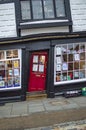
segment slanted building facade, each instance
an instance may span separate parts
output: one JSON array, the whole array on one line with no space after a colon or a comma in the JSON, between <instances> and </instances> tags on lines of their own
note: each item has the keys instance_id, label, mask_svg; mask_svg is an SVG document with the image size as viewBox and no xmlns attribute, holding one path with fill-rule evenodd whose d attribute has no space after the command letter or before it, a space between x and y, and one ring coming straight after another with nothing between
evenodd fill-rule
<instances>
[{"instance_id":1,"label":"slanted building facade","mask_svg":"<svg viewBox=\"0 0 86 130\"><path fill-rule=\"evenodd\" d=\"M26 100L26 96L27 92L29 93L38 92L45 93L47 96L52 98L65 92L69 90L78 90L85 86L86 82L86 33L85 35L86 27L86 16L85 9L86 3L82 0L77 1L71 0L0 0L0 100L1 102L20 100Z\"/></svg>"}]
</instances>

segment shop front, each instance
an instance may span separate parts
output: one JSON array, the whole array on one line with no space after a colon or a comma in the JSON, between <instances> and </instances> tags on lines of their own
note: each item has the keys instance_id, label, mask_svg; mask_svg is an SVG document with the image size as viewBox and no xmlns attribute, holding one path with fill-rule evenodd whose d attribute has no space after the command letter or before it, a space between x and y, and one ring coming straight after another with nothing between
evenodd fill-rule
<instances>
[{"instance_id":1,"label":"shop front","mask_svg":"<svg viewBox=\"0 0 86 130\"><path fill-rule=\"evenodd\" d=\"M53 98L57 95L61 95L65 92L71 90L79 90L84 87L86 86L86 38L79 38L79 36L76 40L76 38L60 38L53 40L52 39L35 41L22 41L22 42L17 40L17 43L13 44L7 44L1 45L0 56L0 103L1 101L18 100L26 100L27 93L38 92L45 92L48 98Z\"/></svg>"},{"instance_id":2,"label":"shop front","mask_svg":"<svg viewBox=\"0 0 86 130\"><path fill-rule=\"evenodd\" d=\"M66 39L62 41L63 40L54 40L52 43L53 51L54 63L53 68L54 66L54 70L52 72L55 74L51 77L53 78L54 91L54 95L58 95L58 93L61 93L62 94L67 91L80 90L81 90L82 87L86 86L86 44L85 39L79 38L77 39Z\"/></svg>"}]
</instances>

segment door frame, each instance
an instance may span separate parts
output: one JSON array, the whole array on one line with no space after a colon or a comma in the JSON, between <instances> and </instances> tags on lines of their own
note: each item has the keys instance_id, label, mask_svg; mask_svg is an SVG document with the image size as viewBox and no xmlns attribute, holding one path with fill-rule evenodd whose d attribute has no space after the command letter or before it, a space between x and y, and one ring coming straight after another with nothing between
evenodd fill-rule
<instances>
[{"instance_id":1,"label":"door frame","mask_svg":"<svg viewBox=\"0 0 86 130\"><path fill-rule=\"evenodd\" d=\"M50 73L50 62L49 64L50 60L49 61L50 57L50 55L49 57L50 53L49 49L39 50L31 50L27 49L26 52L26 58L27 62L26 67L26 74L27 72L26 76L27 74L26 79L26 85L27 83L26 88L26 92L28 92L28 84L29 78L27 77L30 77L30 58L32 53L35 52L43 52L43 51L48 53L48 59L47 63L46 76L46 90L45 88L46 92L46 93L48 97L50 83L49 79Z\"/></svg>"}]
</instances>

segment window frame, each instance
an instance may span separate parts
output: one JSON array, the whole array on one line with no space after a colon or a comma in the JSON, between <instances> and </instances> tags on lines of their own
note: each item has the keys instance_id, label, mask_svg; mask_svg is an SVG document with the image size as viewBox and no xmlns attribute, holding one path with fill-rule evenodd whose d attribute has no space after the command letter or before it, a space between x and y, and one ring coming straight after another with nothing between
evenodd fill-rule
<instances>
[{"instance_id":1,"label":"window frame","mask_svg":"<svg viewBox=\"0 0 86 130\"><path fill-rule=\"evenodd\" d=\"M7 90L11 90L20 89L22 88L22 84L21 80L22 76L21 78L22 72L21 70L22 66L22 50L20 49L10 49L6 50L2 49L4 50L0 50L0 65L3 67L1 63L4 63L4 68L2 68L1 67L0 72L3 71L4 71L4 77L1 73L0 76L1 79L0 80L0 90L2 91ZM4 55L5 56L2 56L2 52ZM11 65L13 66L10 66Z\"/></svg>"},{"instance_id":2,"label":"window frame","mask_svg":"<svg viewBox=\"0 0 86 130\"><path fill-rule=\"evenodd\" d=\"M44 0L40 0L42 1L42 8L43 12L42 10L43 14L43 19L33 19L33 15L32 6L32 2L31 1L33 0L29 0L30 2L31 7L30 5L31 11L31 19L22 19L22 16L20 16L20 22L26 22L30 21L28 22L34 21L47 20L60 20L69 19L70 21L71 17L70 8L69 4L69 0L68 1L64 0L65 12L65 16L63 17L56 17L56 11L55 7L56 9L55 4L55 0L52 0L54 9L53 13L54 11L54 18L45 18L44 10L43 1ZM27 0L20 0L20 15L21 13L21 1L29 1Z\"/></svg>"},{"instance_id":3,"label":"window frame","mask_svg":"<svg viewBox=\"0 0 86 130\"><path fill-rule=\"evenodd\" d=\"M86 48L85 42L79 42L77 43L70 43L70 44L68 43L55 45L54 52L54 85L60 85L74 83L86 81L86 71L85 66L81 66L84 65L86 65ZM76 50L74 49L76 45L79 45L79 50ZM69 55L72 54L73 56L73 60L70 59L69 61ZM66 55L67 55L67 62L66 60L62 60L64 59L63 56ZM73 64L73 68L70 68L69 70L69 64L73 63L71 64ZM85 74L82 78L80 74L83 72L85 73ZM66 74L66 79L64 80L62 76L65 76L62 74ZM63 55L63 48L66 47L65 49L67 49ZM85 52L85 55L82 56L85 56L84 59L82 59L81 54L84 54ZM72 45L73 49L73 50L67 48ZM80 64L78 68L77 64L75 66L75 62L76 63ZM84 46L85 47L82 51L81 46ZM75 75L74 73L76 73L77 76L78 73L78 77L73 76ZM64 66L65 70L63 70L63 69L63 63L65 67ZM59 49L60 47L60 50L57 51L57 47ZM70 50L72 52L67 51ZM72 76L71 74L68 73L72 73ZM80 63L85 63L83 64ZM65 63L67 64L64 64ZM70 78L69 76L70 75Z\"/></svg>"}]
</instances>

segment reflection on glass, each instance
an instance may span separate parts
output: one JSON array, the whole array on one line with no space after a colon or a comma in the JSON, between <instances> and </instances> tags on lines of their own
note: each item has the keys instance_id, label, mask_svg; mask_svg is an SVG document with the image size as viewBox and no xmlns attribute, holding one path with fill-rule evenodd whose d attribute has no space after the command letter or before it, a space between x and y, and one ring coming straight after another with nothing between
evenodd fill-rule
<instances>
[{"instance_id":1,"label":"reflection on glass","mask_svg":"<svg viewBox=\"0 0 86 130\"><path fill-rule=\"evenodd\" d=\"M56 13L57 17L64 17L65 15L65 7L64 0L55 0L56 9Z\"/></svg>"},{"instance_id":2,"label":"reflection on glass","mask_svg":"<svg viewBox=\"0 0 86 130\"><path fill-rule=\"evenodd\" d=\"M80 60L84 60L85 58L85 52L81 53L80 54Z\"/></svg>"},{"instance_id":3,"label":"reflection on glass","mask_svg":"<svg viewBox=\"0 0 86 130\"><path fill-rule=\"evenodd\" d=\"M68 57L68 61L70 61L68 62L73 61L73 54L69 54Z\"/></svg>"},{"instance_id":4,"label":"reflection on glass","mask_svg":"<svg viewBox=\"0 0 86 130\"><path fill-rule=\"evenodd\" d=\"M38 63L38 55L34 55L33 58L33 63Z\"/></svg>"},{"instance_id":5,"label":"reflection on glass","mask_svg":"<svg viewBox=\"0 0 86 130\"><path fill-rule=\"evenodd\" d=\"M12 68L12 60L10 60L6 61L7 70L8 69Z\"/></svg>"},{"instance_id":6,"label":"reflection on glass","mask_svg":"<svg viewBox=\"0 0 86 130\"><path fill-rule=\"evenodd\" d=\"M68 45L68 51L66 51L70 54L73 54L73 44L69 44L71 45Z\"/></svg>"},{"instance_id":7,"label":"reflection on glass","mask_svg":"<svg viewBox=\"0 0 86 130\"><path fill-rule=\"evenodd\" d=\"M18 50L13 50L13 58L18 58Z\"/></svg>"},{"instance_id":8,"label":"reflection on glass","mask_svg":"<svg viewBox=\"0 0 86 130\"><path fill-rule=\"evenodd\" d=\"M80 71L80 75L79 73L80 79L82 78L85 78L85 70Z\"/></svg>"},{"instance_id":9,"label":"reflection on glass","mask_svg":"<svg viewBox=\"0 0 86 130\"><path fill-rule=\"evenodd\" d=\"M39 62L40 64L44 64L45 62L45 56L40 56Z\"/></svg>"},{"instance_id":10,"label":"reflection on glass","mask_svg":"<svg viewBox=\"0 0 86 130\"><path fill-rule=\"evenodd\" d=\"M38 64L33 64L33 66L32 71L33 71L37 72L38 70Z\"/></svg>"},{"instance_id":11,"label":"reflection on glass","mask_svg":"<svg viewBox=\"0 0 86 130\"><path fill-rule=\"evenodd\" d=\"M74 62L74 67L75 71L77 69L79 69L79 62Z\"/></svg>"},{"instance_id":12,"label":"reflection on glass","mask_svg":"<svg viewBox=\"0 0 86 130\"><path fill-rule=\"evenodd\" d=\"M0 61L0 70L4 70L5 68L5 62L4 61Z\"/></svg>"},{"instance_id":13,"label":"reflection on glass","mask_svg":"<svg viewBox=\"0 0 86 130\"><path fill-rule=\"evenodd\" d=\"M62 52L63 54L67 53L67 46L62 46Z\"/></svg>"},{"instance_id":14,"label":"reflection on glass","mask_svg":"<svg viewBox=\"0 0 86 130\"><path fill-rule=\"evenodd\" d=\"M85 61L81 61L80 64L80 69L85 69Z\"/></svg>"},{"instance_id":15,"label":"reflection on glass","mask_svg":"<svg viewBox=\"0 0 86 130\"><path fill-rule=\"evenodd\" d=\"M63 62L67 62L67 54L64 54L63 57Z\"/></svg>"},{"instance_id":16,"label":"reflection on glass","mask_svg":"<svg viewBox=\"0 0 86 130\"><path fill-rule=\"evenodd\" d=\"M54 18L54 13L53 0L43 0L44 8L44 10L45 18Z\"/></svg>"},{"instance_id":17,"label":"reflection on glass","mask_svg":"<svg viewBox=\"0 0 86 130\"><path fill-rule=\"evenodd\" d=\"M85 44L80 44L80 52L86 51L85 50Z\"/></svg>"},{"instance_id":18,"label":"reflection on glass","mask_svg":"<svg viewBox=\"0 0 86 130\"><path fill-rule=\"evenodd\" d=\"M21 1L21 15L23 20L30 19L31 19L31 13L30 10L31 12L30 7L30 1L28 0L29 1L26 0L25 1Z\"/></svg>"},{"instance_id":19,"label":"reflection on glass","mask_svg":"<svg viewBox=\"0 0 86 130\"><path fill-rule=\"evenodd\" d=\"M36 0L32 0L32 5L33 15L33 19L42 19L43 17L42 2L43 1Z\"/></svg>"},{"instance_id":20,"label":"reflection on glass","mask_svg":"<svg viewBox=\"0 0 86 130\"><path fill-rule=\"evenodd\" d=\"M6 51L6 57L9 58L18 58L18 50L8 50L10 51Z\"/></svg>"},{"instance_id":21,"label":"reflection on glass","mask_svg":"<svg viewBox=\"0 0 86 130\"><path fill-rule=\"evenodd\" d=\"M5 58L4 51L0 51L0 60Z\"/></svg>"},{"instance_id":22,"label":"reflection on glass","mask_svg":"<svg viewBox=\"0 0 86 130\"><path fill-rule=\"evenodd\" d=\"M73 63L69 63L68 66L68 70L70 70L68 71L73 70Z\"/></svg>"},{"instance_id":23,"label":"reflection on glass","mask_svg":"<svg viewBox=\"0 0 86 130\"><path fill-rule=\"evenodd\" d=\"M74 44L74 53L78 53L79 51L79 44Z\"/></svg>"},{"instance_id":24,"label":"reflection on glass","mask_svg":"<svg viewBox=\"0 0 86 130\"><path fill-rule=\"evenodd\" d=\"M0 79L4 78L5 76L5 70L0 70Z\"/></svg>"},{"instance_id":25,"label":"reflection on glass","mask_svg":"<svg viewBox=\"0 0 86 130\"><path fill-rule=\"evenodd\" d=\"M12 58L13 56L13 51L11 50L7 51L6 54L7 58Z\"/></svg>"}]
</instances>

